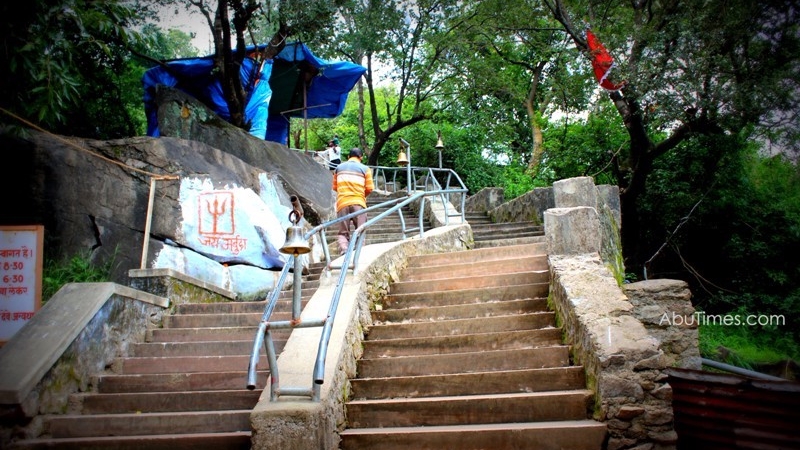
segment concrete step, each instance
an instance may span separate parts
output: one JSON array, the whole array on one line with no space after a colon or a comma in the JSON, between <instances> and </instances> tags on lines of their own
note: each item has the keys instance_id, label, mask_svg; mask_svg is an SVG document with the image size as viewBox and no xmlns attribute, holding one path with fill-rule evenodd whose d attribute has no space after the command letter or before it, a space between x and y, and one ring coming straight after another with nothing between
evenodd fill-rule
<instances>
[{"instance_id":1,"label":"concrete step","mask_svg":"<svg viewBox=\"0 0 800 450\"><path fill-rule=\"evenodd\" d=\"M404 294L392 293L384 299L382 305L385 310L389 308L406 308L418 306L438 306L473 303L531 298L538 298L547 297L549 289L549 282L539 282L541 283L517 284L445 291L413 292Z\"/></svg>"},{"instance_id":2,"label":"concrete step","mask_svg":"<svg viewBox=\"0 0 800 450\"><path fill-rule=\"evenodd\" d=\"M530 330L555 326L555 316L553 312L547 312L539 312L481 318L458 319L433 322L391 323L374 325L367 330L367 339L392 339L431 336L446 336L450 335L520 330Z\"/></svg>"},{"instance_id":3,"label":"concrete step","mask_svg":"<svg viewBox=\"0 0 800 450\"><path fill-rule=\"evenodd\" d=\"M227 409L236 410L252 409L257 403L262 391L257 389L249 390L243 388L239 390L166 392L120 393L101 394L93 393L74 394L70 396L70 414L104 414L173 412L184 411L207 411Z\"/></svg>"},{"instance_id":4,"label":"concrete step","mask_svg":"<svg viewBox=\"0 0 800 450\"><path fill-rule=\"evenodd\" d=\"M10 448L20 450L60 449L65 450L208 450L247 450L251 448L251 431L238 431L237 432L213 433L172 434L137 436L108 436L77 438L54 439L50 438L34 439L17 442Z\"/></svg>"},{"instance_id":5,"label":"concrete step","mask_svg":"<svg viewBox=\"0 0 800 450\"><path fill-rule=\"evenodd\" d=\"M493 394L586 389L583 367L579 366L499 371L402 377L356 378L351 380L352 400L367 399L410 398Z\"/></svg>"},{"instance_id":6,"label":"concrete step","mask_svg":"<svg viewBox=\"0 0 800 450\"><path fill-rule=\"evenodd\" d=\"M267 305L267 301L260 301L258 302L237 302L215 303L189 303L178 305L176 314L180 315L187 314L234 314L257 313L263 313ZM292 305L291 297L282 299L279 297L274 310L277 311L291 311Z\"/></svg>"},{"instance_id":7,"label":"concrete step","mask_svg":"<svg viewBox=\"0 0 800 450\"><path fill-rule=\"evenodd\" d=\"M546 246L542 243L536 243L536 244L473 250L468 250L445 253L437 253L413 256L408 259L408 268L424 267L428 267L458 263L475 263L479 262L488 264L493 261L516 258L523 256L533 256L546 255Z\"/></svg>"},{"instance_id":8,"label":"concrete step","mask_svg":"<svg viewBox=\"0 0 800 450\"><path fill-rule=\"evenodd\" d=\"M44 419L48 422L51 438L62 438L90 437L98 435L98 430L102 430L102 435L108 436L155 435L164 434L209 433L239 431L250 431L250 425L249 420L251 409L241 410L166 412L160 413L139 413L76 415L67 414L50 416Z\"/></svg>"},{"instance_id":9,"label":"concrete step","mask_svg":"<svg viewBox=\"0 0 800 450\"><path fill-rule=\"evenodd\" d=\"M556 345L561 343L561 328L545 328L543 329L498 332L492 332L461 335L367 340L363 342L364 351L361 358L368 359L412 355L441 354L498 350L525 349L541 346Z\"/></svg>"},{"instance_id":10,"label":"concrete step","mask_svg":"<svg viewBox=\"0 0 800 450\"><path fill-rule=\"evenodd\" d=\"M427 398L360 400L347 403L348 427L353 428L381 428L456 425L465 423L478 424L513 422L576 420L585 419L587 408L591 399L591 391L584 390L558 391L487 395L473 395Z\"/></svg>"},{"instance_id":11,"label":"concrete step","mask_svg":"<svg viewBox=\"0 0 800 450\"><path fill-rule=\"evenodd\" d=\"M602 448L606 433L605 425L589 420L538 422L417 427L347 429L340 434L342 438L341 450L384 450L407 449L431 450L442 449L477 450L489 449L498 450L523 449L552 450L596 450Z\"/></svg>"},{"instance_id":12,"label":"concrete step","mask_svg":"<svg viewBox=\"0 0 800 450\"><path fill-rule=\"evenodd\" d=\"M500 274L492 274L480 276L458 277L455 274L453 278L435 280L435 282L423 281L402 281L394 283L390 286L390 294L394 295L399 294L430 292L437 292L453 290L458 290L515 285L541 283L549 283L550 274L548 270L543 270L539 271L519 272Z\"/></svg>"},{"instance_id":13,"label":"concrete step","mask_svg":"<svg viewBox=\"0 0 800 450\"><path fill-rule=\"evenodd\" d=\"M450 264L422 267L409 267L402 274L403 281L426 281L460 277L469 277L481 275L500 274L531 271L544 271L549 269L549 264L546 255L502 259L484 262L464 262L458 261Z\"/></svg>"},{"instance_id":14,"label":"concrete step","mask_svg":"<svg viewBox=\"0 0 800 450\"><path fill-rule=\"evenodd\" d=\"M200 391L239 390L247 387L247 367L242 370L222 372L194 373L146 374L122 375L104 375L98 376L94 383L97 387L97 393L128 393L151 392ZM267 380L268 372L260 367L257 373L257 386L264 386Z\"/></svg>"},{"instance_id":15,"label":"concrete step","mask_svg":"<svg viewBox=\"0 0 800 450\"><path fill-rule=\"evenodd\" d=\"M565 366L569 364L569 347L562 345L519 349L486 351L478 353L470 352L456 353L412 355L387 358L361 359L358 365L358 376L362 378L400 377L499 371L516 370Z\"/></svg>"},{"instance_id":16,"label":"concrete step","mask_svg":"<svg viewBox=\"0 0 800 450\"><path fill-rule=\"evenodd\" d=\"M542 312L547 311L547 303L545 298L537 299L520 299L501 301L492 301L481 303L473 303L428 307L414 307L402 309L395 308L379 311L372 311L372 315L374 324L459 319L465 319L477 317L487 317L534 312Z\"/></svg>"}]
</instances>

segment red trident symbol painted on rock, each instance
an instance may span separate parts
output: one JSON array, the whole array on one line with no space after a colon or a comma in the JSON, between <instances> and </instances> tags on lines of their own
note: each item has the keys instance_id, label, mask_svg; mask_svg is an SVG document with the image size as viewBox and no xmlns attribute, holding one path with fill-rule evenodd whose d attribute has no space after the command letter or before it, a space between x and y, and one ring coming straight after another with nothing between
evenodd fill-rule
<instances>
[{"instance_id":1,"label":"red trident symbol painted on rock","mask_svg":"<svg viewBox=\"0 0 800 450\"><path fill-rule=\"evenodd\" d=\"M212 205L212 201L207 201L207 211L211 214L213 218L212 223L212 234L218 234L217 228L218 224L219 217L226 213L226 209L227 199L223 200L220 204L219 197L214 196L213 201L213 207Z\"/></svg>"},{"instance_id":2,"label":"red trident symbol painted on rock","mask_svg":"<svg viewBox=\"0 0 800 450\"><path fill-rule=\"evenodd\" d=\"M234 206L233 195L231 192L215 192L202 194L198 206L199 217L206 216L206 220L200 220L200 234L209 235L233 234L234 230L234 223L233 210ZM204 229L203 225L208 223L210 222L210 230Z\"/></svg>"}]
</instances>

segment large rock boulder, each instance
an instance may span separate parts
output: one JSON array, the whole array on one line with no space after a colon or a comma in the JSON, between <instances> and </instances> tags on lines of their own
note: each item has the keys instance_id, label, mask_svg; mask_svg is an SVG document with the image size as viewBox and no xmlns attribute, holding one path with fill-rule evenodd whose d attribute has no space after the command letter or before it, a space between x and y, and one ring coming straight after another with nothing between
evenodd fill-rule
<instances>
[{"instance_id":1,"label":"large rock boulder","mask_svg":"<svg viewBox=\"0 0 800 450\"><path fill-rule=\"evenodd\" d=\"M109 141L99 141L32 132L23 137L0 133L0 140L9 163L0 183L7 197L6 212L0 216L0 225L43 224L45 228L45 257L60 259L83 255L100 264L113 261L113 281L128 284L127 271L141 267L151 190L154 186L148 251L143 267L157 267L158 261L168 261L160 251L195 253L191 259L205 258L222 267L249 267L254 270L275 270L281 268L285 259L277 250L283 243L291 205L290 196L297 196L304 208L305 219L314 224L333 217L333 197L330 172L310 157L277 144L260 140L218 119L202 105L190 98L177 99L163 108L182 102L176 113L209 120L165 119L165 124L179 122L207 142L164 135L158 138L138 137ZM236 292L234 280L241 277L229 275L225 287ZM239 215L231 216L234 201ZM162 127L168 135L170 126Z\"/></svg>"},{"instance_id":2,"label":"large rock boulder","mask_svg":"<svg viewBox=\"0 0 800 450\"><path fill-rule=\"evenodd\" d=\"M286 146L273 142L261 140L227 123L194 98L176 89L165 87L158 87L157 94L159 129L162 136L169 136L201 142L237 157L249 165L276 176L284 186L286 191L295 193L303 206L307 220L313 223L321 223L336 216L333 209L332 176L329 170L320 170L320 164L314 160L312 152L307 153L289 150Z\"/></svg>"}]
</instances>

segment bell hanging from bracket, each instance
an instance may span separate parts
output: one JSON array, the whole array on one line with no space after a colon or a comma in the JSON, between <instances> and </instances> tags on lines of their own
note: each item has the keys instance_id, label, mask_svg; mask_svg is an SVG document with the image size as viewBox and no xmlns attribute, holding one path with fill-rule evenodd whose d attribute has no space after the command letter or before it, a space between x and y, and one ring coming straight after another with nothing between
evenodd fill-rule
<instances>
[{"instance_id":1,"label":"bell hanging from bracket","mask_svg":"<svg viewBox=\"0 0 800 450\"><path fill-rule=\"evenodd\" d=\"M402 166L406 166L409 162L404 151L400 151L398 158L396 162L398 165Z\"/></svg>"},{"instance_id":2,"label":"bell hanging from bracket","mask_svg":"<svg viewBox=\"0 0 800 450\"><path fill-rule=\"evenodd\" d=\"M300 215L296 210L292 210L289 215L289 219L293 225L287 228L285 244L278 250L282 253L287 254L291 254L296 257L302 254L309 253L311 250L308 241L303 238L303 228L297 224L300 219Z\"/></svg>"}]
</instances>

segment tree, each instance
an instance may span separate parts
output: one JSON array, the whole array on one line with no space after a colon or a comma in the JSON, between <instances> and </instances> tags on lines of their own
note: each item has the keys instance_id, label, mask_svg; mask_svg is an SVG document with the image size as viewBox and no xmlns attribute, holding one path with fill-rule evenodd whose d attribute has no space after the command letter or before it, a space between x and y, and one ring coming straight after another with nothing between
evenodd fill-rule
<instances>
[{"instance_id":1,"label":"tree","mask_svg":"<svg viewBox=\"0 0 800 450\"><path fill-rule=\"evenodd\" d=\"M708 2L699 0L656 2L645 0L623 3L604 1L576 2L569 12L561 0L542 0L570 37L578 50L590 58L584 28L590 26L612 51L618 65L617 80L627 82L621 90L607 92L625 126L630 142L618 164L623 220L623 242L627 266L636 268L641 266L639 250L640 226L636 203L645 191L656 160L672 152L681 151L681 143L694 136L726 135L754 125L757 129L789 132L797 129L800 70L798 20L800 10L789 1L752 2L745 0ZM586 17L589 22L583 25L576 24L572 17Z\"/></svg>"},{"instance_id":2,"label":"tree","mask_svg":"<svg viewBox=\"0 0 800 450\"><path fill-rule=\"evenodd\" d=\"M432 119L445 101L447 94L444 90L446 82L452 75L445 62L451 43L448 39L459 25L451 25L447 18L458 16L460 3L450 0L424 0L408 3L383 2L374 0L352 1L344 4L342 10L344 21L341 33L336 36L337 51L345 55L353 62L366 65L367 71L364 76L367 93L363 108L370 113L372 127L371 136L373 140L368 160L370 164L377 164L382 150L394 135L418 122ZM389 81L397 93L395 102L378 104L376 72L377 63L389 68ZM365 132L361 144L366 145L367 138ZM359 95L363 100L363 91L359 90Z\"/></svg>"},{"instance_id":3,"label":"tree","mask_svg":"<svg viewBox=\"0 0 800 450\"><path fill-rule=\"evenodd\" d=\"M139 14L126 3L117 1L89 2L78 0L60 0L55 2L39 2L3 3L0 8L5 17L14 19L4 21L0 35L4 64L0 65L0 106L10 112L53 131L96 137L119 136L132 133L135 127L119 99L122 92L114 79L125 70L127 48L140 42L140 36L132 30L139 22Z\"/></svg>"},{"instance_id":4,"label":"tree","mask_svg":"<svg viewBox=\"0 0 800 450\"><path fill-rule=\"evenodd\" d=\"M217 0L215 4L206 0L160 0L160 3L175 7L182 6L187 13L197 12L203 17L211 32L213 40L215 65L213 72L220 81L230 116L229 121L234 125L247 130L251 127L245 120L244 111L246 104L245 84L240 76L240 68L245 58L250 57L262 61L272 59L283 49L288 38L293 35L313 37L318 35L318 30L325 24L331 22L335 10L335 2L328 0L281 0L261 2L254 0ZM261 38L268 41L261 51L257 46L262 42ZM255 49L248 54L248 44Z\"/></svg>"}]
</instances>

